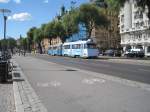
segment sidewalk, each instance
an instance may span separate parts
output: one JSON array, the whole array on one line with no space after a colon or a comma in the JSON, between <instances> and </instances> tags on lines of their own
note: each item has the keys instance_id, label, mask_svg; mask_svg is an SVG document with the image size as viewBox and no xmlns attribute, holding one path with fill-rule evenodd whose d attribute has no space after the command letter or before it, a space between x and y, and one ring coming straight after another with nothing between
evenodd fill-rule
<instances>
[{"instance_id":1,"label":"sidewalk","mask_svg":"<svg viewBox=\"0 0 150 112\"><path fill-rule=\"evenodd\" d=\"M0 84L0 112L15 112L14 97L13 91L13 87L12 84Z\"/></svg>"},{"instance_id":2,"label":"sidewalk","mask_svg":"<svg viewBox=\"0 0 150 112\"><path fill-rule=\"evenodd\" d=\"M150 112L150 85L145 84L133 81L131 81L110 76L103 74L87 71L69 67L64 66L46 61L38 59L31 57L20 57L16 55L15 60L20 66L26 76L25 80L30 83L31 86L36 93L40 101L49 112Z\"/></svg>"}]
</instances>

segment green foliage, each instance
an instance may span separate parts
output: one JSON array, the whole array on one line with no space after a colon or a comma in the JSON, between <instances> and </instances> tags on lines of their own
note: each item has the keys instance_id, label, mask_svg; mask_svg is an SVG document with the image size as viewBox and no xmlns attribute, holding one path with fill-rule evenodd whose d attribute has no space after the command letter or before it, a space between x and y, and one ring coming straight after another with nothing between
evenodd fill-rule
<instances>
[{"instance_id":1,"label":"green foliage","mask_svg":"<svg viewBox=\"0 0 150 112\"><path fill-rule=\"evenodd\" d=\"M94 5L90 4L84 4L80 6L79 11L79 20L80 22L85 24L86 30L87 28L88 38L92 37L91 36L92 30L97 27L103 26L107 26L109 22L108 22L107 18L106 18L98 7Z\"/></svg>"},{"instance_id":2,"label":"green foliage","mask_svg":"<svg viewBox=\"0 0 150 112\"><path fill-rule=\"evenodd\" d=\"M16 40L13 38L9 38L7 39L8 47L8 48L12 49L17 46Z\"/></svg>"},{"instance_id":3,"label":"green foliage","mask_svg":"<svg viewBox=\"0 0 150 112\"><path fill-rule=\"evenodd\" d=\"M33 43L34 35L34 31L36 28L37 27L32 27L32 29L31 27L27 33L27 40L28 46L28 50L31 51Z\"/></svg>"},{"instance_id":4,"label":"green foliage","mask_svg":"<svg viewBox=\"0 0 150 112\"><path fill-rule=\"evenodd\" d=\"M27 38L20 38L20 47L25 50L27 50Z\"/></svg>"},{"instance_id":5,"label":"green foliage","mask_svg":"<svg viewBox=\"0 0 150 112\"><path fill-rule=\"evenodd\" d=\"M34 31L34 42L38 44L38 49L40 52L41 53L42 53L42 49L41 42L44 37L43 33L44 34L42 31L42 27L40 28L36 28Z\"/></svg>"},{"instance_id":6,"label":"green foliage","mask_svg":"<svg viewBox=\"0 0 150 112\"><path fill-rule=\"evenodd\" d=\"M121 8L124 4L126 0L105 0L108 5L108 7L114 10L119 11L120 11L120 6Z\"/></svg>"},{"instance_id":7,"label":"green foliage","mask_svg":"<svg viewBox=\"0 0 150 112\"><path fill-rule=\"evenodd\" d=\"M56 37L60 37L61 41L64 42L65 41L65 37L66 35L64 26L62 22L62 20L56 20L54 26L53 25L53 30L55 33Z\"/></svg>"},{"instance_id":8,"label":"green foliage","mask_svg":"<svg viewBox=\"0 0 150 112\"><path fill-rule=\"evenodd\" d=\"M34 31L34 40L33 38L34 42L40 43L42 41L43 37L43 33L41 28L36 28Z\"/></svg>"},{"instance_id":9,"label":"green foliage","mask_svg":"<svg viewBox=\"0 0 150 112\"><path fill-rule=\"evenodd\" d=\"M46 38L46 31L45 33L46 29L45 31L46 27L47 24L42 24L41 27L42 34L43 38Z\"/></svg>"},{"instance_id":10,"label":"green foliage","mask_svg":"<svg viewBox=\"0 0 150 112\"><path fill-rule=\"evenodd\" d=\"M79 11L76 9L72 9L72 10L64 15L62 19L62 23L64 30L65 34L64 39L64 41L73 34L78 32L79 17Z\"/></svg>"},{"instance_id":11,"label":"green foliage","mask_svg":"<svg viewBox=\"0 0 150 112\"><path fill-rule=\"evenodd\" d=\"M0 49L1 51L3 47L6 46L7 46L8 49L12 49L16 47L17 45L16 40L13 38L7 38L6 40L2 39L1 41L0 39Z\"/></svg>"},{"instance_id":12,"label":"green foliage","mask_svg":"<svg viewBox=\"0 0 150 112\"><path fill-rule=\"evenodd\" d=\"M50 23L46 24L44 32L45 32L45 37L49 39L50 40L50 44L51 46L51 41L55 36L56 38L56 34L54 30L55 21L51 21L53 22L48 22Z\"/></svg>"}]
</instances>

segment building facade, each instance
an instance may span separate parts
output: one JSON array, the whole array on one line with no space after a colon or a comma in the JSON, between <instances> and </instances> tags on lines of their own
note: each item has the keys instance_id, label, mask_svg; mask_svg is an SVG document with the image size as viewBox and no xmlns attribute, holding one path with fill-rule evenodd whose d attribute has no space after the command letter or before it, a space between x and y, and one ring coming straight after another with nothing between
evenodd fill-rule
<instances>
[{"instance_id":1,"label":"building facade","mask_svg":"<svg viewBox=\"0 0 150 112\"><path fill-rule=\"evenodd\" d=\"M49 46L49 39L48 38L44 38L41 42L42 48L43 53L47 53Z\"/></svg>"},{"instance_id":2,"label":"building facade","mask_svg":"<svg viewBox=\"0 0 150 112\"><path fill-rule=\"evenodd\" d=\"M148 56L150 56L150 20L148 18L148 10L146 6L145 11L144 11L139 7L137 6L136 1L137 0L131 0L127 2L126 2L123 8L121 9L119 17L120 19L120 25L119 23L121 39L121 44L123 48L123 50L125 53L128 49L139 48L144 50L146 58Z\"/></svg>"}]
</instances>

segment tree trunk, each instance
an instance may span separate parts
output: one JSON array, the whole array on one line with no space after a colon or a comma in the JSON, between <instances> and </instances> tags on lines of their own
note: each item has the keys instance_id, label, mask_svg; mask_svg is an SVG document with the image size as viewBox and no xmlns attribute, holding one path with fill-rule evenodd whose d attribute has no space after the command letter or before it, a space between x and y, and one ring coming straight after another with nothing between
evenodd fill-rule
<instances>
[{"instance_id":1,"label":"tree trunk","mask_svg":"<svg viewBox=\"0 0 150 112\"><path fill-rule=\"evenodd\" d=\"M40 52L41 55L42 53L42 49L41 42L39 42L38 45Z\"/></svg>"},{"instance_id":2,"label":"tree trunk","mask_svg":"<svg viewBox=\"0 0 150 112\"><path fill-rule=\"evenodd\" d=\"M51 43L52 39L53 38L49 38L49 44L52 45L52 41Z\"/></svg>"}]
</instances>

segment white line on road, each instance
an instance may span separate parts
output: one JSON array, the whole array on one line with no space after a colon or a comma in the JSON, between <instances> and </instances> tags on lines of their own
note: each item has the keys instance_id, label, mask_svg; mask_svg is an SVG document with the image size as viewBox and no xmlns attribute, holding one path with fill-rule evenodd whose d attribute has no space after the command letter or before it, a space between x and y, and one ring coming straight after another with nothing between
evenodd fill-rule
<instances>
[{"instance_id":1,"label":"white line on road","mask_svg":"<svg viewBox=\"0 0 150 112\"><path fill-rule=\"evenodd\" d=\"M105 83L106 81L107 80L96 78L92 79L84 79L83 78L82 83L91 85L97 83Z\"/></svg>"},{"instance_id":2,"label":"white line on road","mask_svg":"<svg viewBox=\"0 0 150 112\"><path fill-rule=\"evenodd\" d=\"M150 72L150 70L143 69L139 69L137 70L148 72Z\"/></svg>"},{"instance_id":3,"label":"white line on road","mask_svg":"<svg viewBox=\"0 0 150 112\"><path fill-rule=\"evenodd\" d=\"M51 87L56 87L61 86L61 83L57 81L52 81L50 82L38 83L37 84L38 87L44 87L42 88Z\"/></svg>"}]
</instances>

